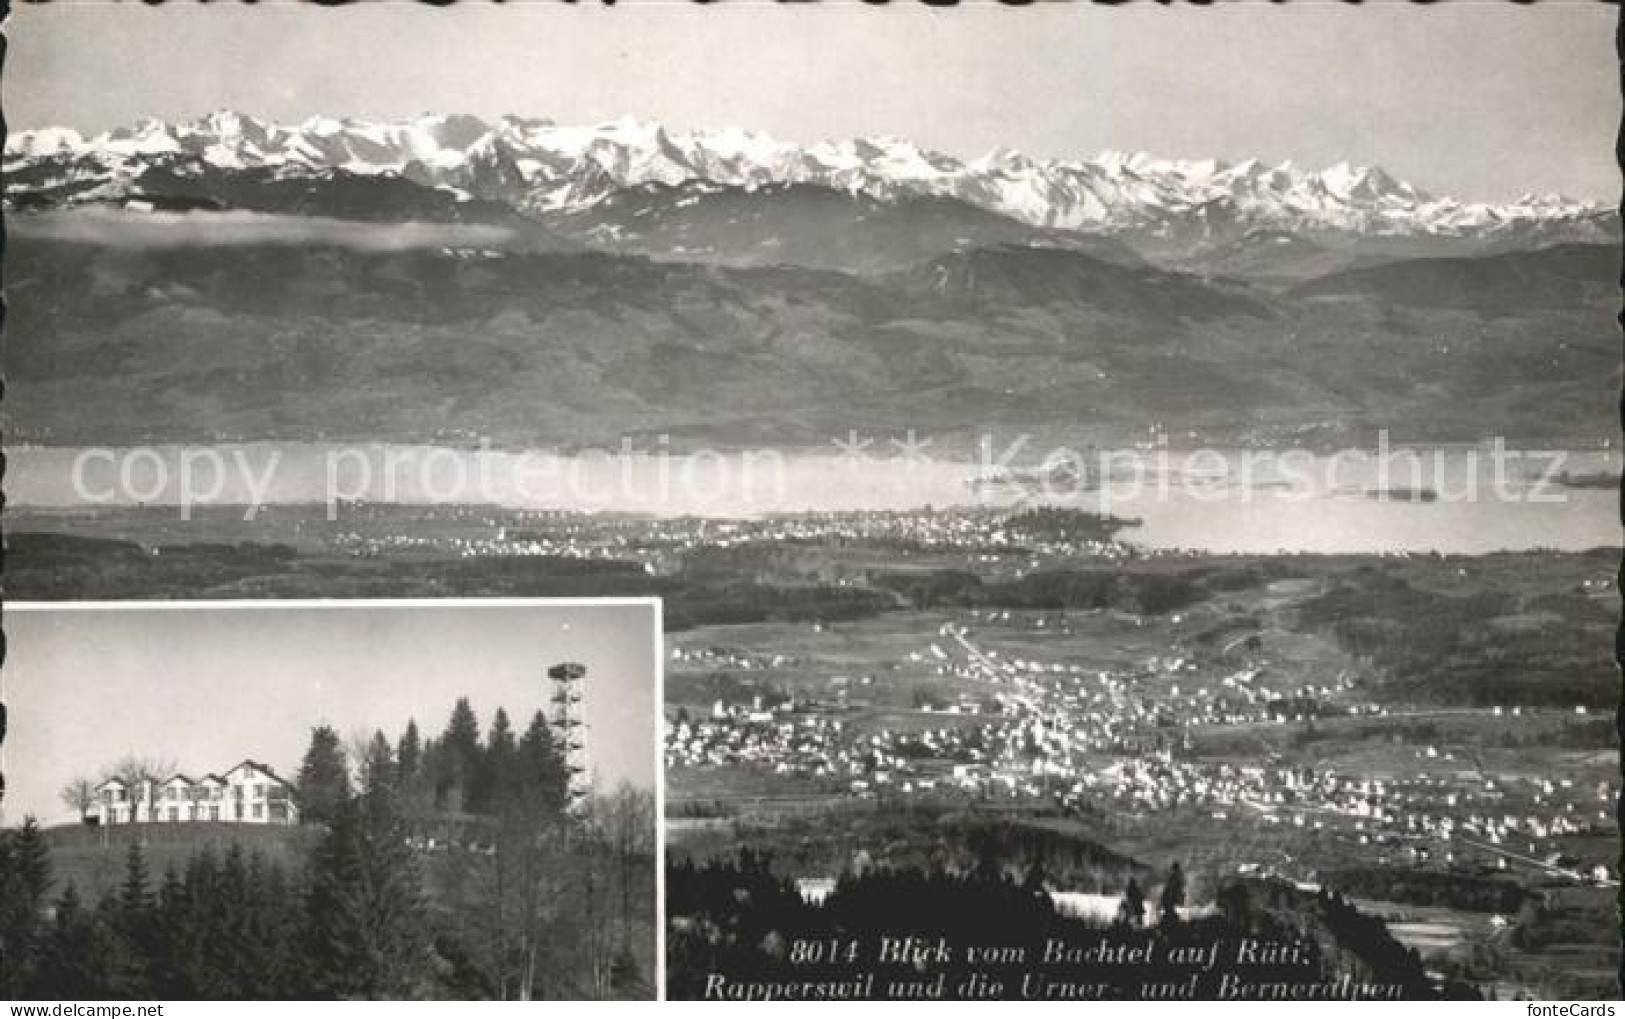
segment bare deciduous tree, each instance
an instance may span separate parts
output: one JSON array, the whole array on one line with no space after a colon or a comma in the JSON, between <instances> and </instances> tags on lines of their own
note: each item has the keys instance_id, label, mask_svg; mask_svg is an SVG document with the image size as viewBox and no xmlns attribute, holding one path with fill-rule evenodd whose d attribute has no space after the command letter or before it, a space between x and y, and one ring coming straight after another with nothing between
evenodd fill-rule
<instances>
[{"instance_id":1,"label":"bare deciduous tree","mask_svg":"<svg viewBox=\"0 0 1625 1019\"><path fill-rule=\"evenodd\" d=\"M646 897L639 894L638 873L653 859L656 835L655 798L653 791L623 782L603 800L597 814L613 858L617 898L620 910L620 949L628 949L634 938L634 918Z\"/></svg>"},{"instance_id":2,"label":"bare deciduous tree","mask_svg":"<svg viewBox=\"0 0 1625 1019\"><path fill-rule=\"evenodd\" d=\"M66 807L77 812L82 822L88 819L89 811L97 803L96 784L86 776L77 776L59 790L59 798Z\"/></svg>"},{"instance_id":3,"label":"bare deciduous tree","mask_svg":"<svg viewBox=\"0 0 1625 1019\"><path fill-rule=\"evenodd\" d=\"M104 779L117 779L125 785L129 792L132 808L131 820L138 820L140 812L144 810L149 821L153 819L154 801L159 792L157 785L177 772L178 765L175 759L127 753L103 773Z\"/></svg>"}]
</instances>

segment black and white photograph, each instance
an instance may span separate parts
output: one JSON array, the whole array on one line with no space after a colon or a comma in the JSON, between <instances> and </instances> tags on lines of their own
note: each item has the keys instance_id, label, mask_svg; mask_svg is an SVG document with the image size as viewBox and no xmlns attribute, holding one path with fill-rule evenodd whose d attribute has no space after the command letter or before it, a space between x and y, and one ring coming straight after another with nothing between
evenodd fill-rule
<instances>
[{"instance_id":1,"label":"black and white photograph","mask_svg":"<svg viewBox=\"0 0 1625 1019\"><path fill-rule=\"evenodd\" d=\"M657 833L658 606L652 602L356 602L338 606L302 602L34 603L8 606L4 692L13 726L2 751L8 790L0 812L1 949L7 964L0 996L14 1000L433 1000L647 999L657 996Z\"/></svg>"},{"instance_id":2,"label":"black and white photograph","mask_svg":"<svg viewBox=\"0 0 1625 1019\"><path fill-rule=\"evenodd\" d=\"M5 591L26 602L659 600L659 663L611 664L553 641L549 624L473 634L481 609L374 640L349 608L310 612L317 631L250 655L221 624L163 610L185 634L162 656L69 654L53 626L142 615L6 614L6 864L49 858L54 884L2 889L51 980L51 937L68 937L77 996L638 997L713 1000L1600 1000L1618 996L1621 291L1619 10L1608 4L678 4L25 5L5 23ZM374 758L441 752L440 777L393 789L388 854L411 866L426 930L409 965L328 968L372 947L311 913L341 816L301 774L321 727L364 825ZM126 930L125 912L185 894L199 852L206 882L257 864L283 892L269 915L322 941L319 958L243 956L176 971ZM588 724L590 793L516 791L525 825L517 849L486 771L533 723L560 748L545 670L577 662L589 709L663 692L650 717ZM493 893L512 851L541 871ZM424 680L424 641L456 663Z\"/></svg>"}]
</instances>

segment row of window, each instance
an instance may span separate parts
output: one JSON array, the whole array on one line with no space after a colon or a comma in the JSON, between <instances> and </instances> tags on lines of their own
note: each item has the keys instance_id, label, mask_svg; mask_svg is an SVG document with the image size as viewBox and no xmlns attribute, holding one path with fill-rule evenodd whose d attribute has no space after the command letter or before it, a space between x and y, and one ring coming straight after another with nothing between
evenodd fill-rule
<instances>
[{"instance_id":1,"label":"row of window","mask_svg":"<svg viewBox=\"0 0 1625 1019\"><path fill-rule=\"evenodd\" d=\"M225 787L204 787L185 789L172 787L164 789L160 799L171 802L182 801L198 801L217 800L225 798ZM103 803L121 803L128 802L129 798L127 791L122 789L107 789L102 792ZM260 783L253 786L249 798L263 800L267 798L268 784ZM231 789L235 798L244 799L246 786L232 786ZM283 792L282 787L277 786L276 791Z\"/></svg>"},{"instance_id":2,"label":"row of window","mask_svg":"<svg viewBox=\"0 0 1625 1019\"><path fill-rule=\"evenodd\" d=\"M184 818L186 820L222 821L220 806L209 806L205 817L203 811L199 810L194 817ZM178 822L183 820L181 808L170 807L154 816L157 821ZM249 817L254 820L262 820L266 817L264 804L256 803L250 806ZM238 804L235 817L226 819L244 820L243 805Z\"/></svg>"}]
</instances>

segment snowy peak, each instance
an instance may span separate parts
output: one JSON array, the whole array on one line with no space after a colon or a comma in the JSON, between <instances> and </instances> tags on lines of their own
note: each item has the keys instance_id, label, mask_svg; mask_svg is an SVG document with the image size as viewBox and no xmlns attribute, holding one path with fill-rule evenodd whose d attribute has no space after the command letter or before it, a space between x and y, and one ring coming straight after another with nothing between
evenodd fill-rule
<instances>
[{"instance_id":1,"label":"snowy peak","mask_svg":"<svg viewBox=\"0 0 1625 1019\"><path fill-rule=\"evenodd\" d=\"M129 179L156 165L181 175L268 169L281 178L340 171L356 175L394 175L538 214L586 207L625 187L700 183L751 190L771 185L811 184L883 200L909 196L952 197L1034 226L1110 234L1169 249L1236 238L1260 228L1316 236L1463 238L1499 242L1603 239L1618 226L1612 210L1551 195L1502 204L1472 203L1431 196L1379 168L1342 163L1313 172L1286 162L1163 159L1143 152L1104 151L1090 160L1039 160L1002 147L968 162L890 135L798 145L739 127L676 132L661 124L628 118L593 126L565 126L541 119L434 114L390 123L318 116L296 124L278 124L230 111L218 111L188 122L147 121L87 138L69 129L49 128L12 134L5 151L5 171L31 170L26 179L50 177Z\"/></svg>"},{"instance_id":2,"label":"snowy peak","mask_svg":"<svg viewBox=\"0 0 1625 1019\"><path fill-rule=\"evenodd\" d=\"M8 138L5 155L8 163L16 159L24 160L57 157L73 158L86 148L85 139L76 131L65 128L46 128L38 130L12 133Z\"/></svg>"}]
</instances>

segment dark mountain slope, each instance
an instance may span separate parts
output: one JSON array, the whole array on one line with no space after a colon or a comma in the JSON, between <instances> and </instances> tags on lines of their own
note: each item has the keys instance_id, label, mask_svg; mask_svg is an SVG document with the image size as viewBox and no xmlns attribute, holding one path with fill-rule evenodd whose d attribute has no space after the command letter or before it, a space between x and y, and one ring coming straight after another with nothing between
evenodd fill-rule
<instances>
[{"instance_id":1,"label":"dark mountain slope","mask_svg":"<svg viewBox=\"0 0 1625 1019\"><path fill-rule=\"evenodd\" d=\"M1534 309L1574 308L1599 299L1602 290L1616 288L1620 277L1620 252L1617 246L1568 244L1539 250L1472 257L1449 257L1410 259L1340 272L1305 283L1292 291L1298 297L1359 296L1410 307L1510 313Z\"/></svg>"},{"instance_id":2,"label":"dark mountain slope","mask_svg":"<svg viewBox=\"0 0 1625 1019\"><path fill-rule=\"evenodd\" d=\"M1031 226L952 198L904 196L889 201L812 185L771 185L753 189L702 184L670 185L650 184L615 192L592 206L543 218L553 229L599 249L671 259L734 265L790 265L868 273L912 265L949 252L1001 244L1053 247L1086 252L1096 257L1126 265L1144 264L1131 249L1113 239Z\"/></svg>"},{"instance_id":3,"label":"dark mountain slope","mask_svg":"<svg viewBox=\"0 0 1625 1019\"><path fill-rule=\"evenodd\" d=\"M1610 399L1618 361L1614 306L1584 250L1540 253L1558 264L1513 277L1510 282L1570 280L1581 302L1553 308L1509 289L1504 313L1405 305L1363 294L1285 299L1177 273L1116 265L1076 252L1008 246L952 253L900 272L865 276L792 267L736 268L607 255L278 244L139 246L49 241L19 230L8 250L7 421L13 441L70 444L313 438L554 445L613 444L625 433L666 432L682 443L821 445L853 428L872 435L931 434L945 447L986 429L1040 432L1074 444L1135 442L1155 424L1189 442L1372 442L1378 428L1425 440L1593 435Z\"/></svg>"}]
</instances>

